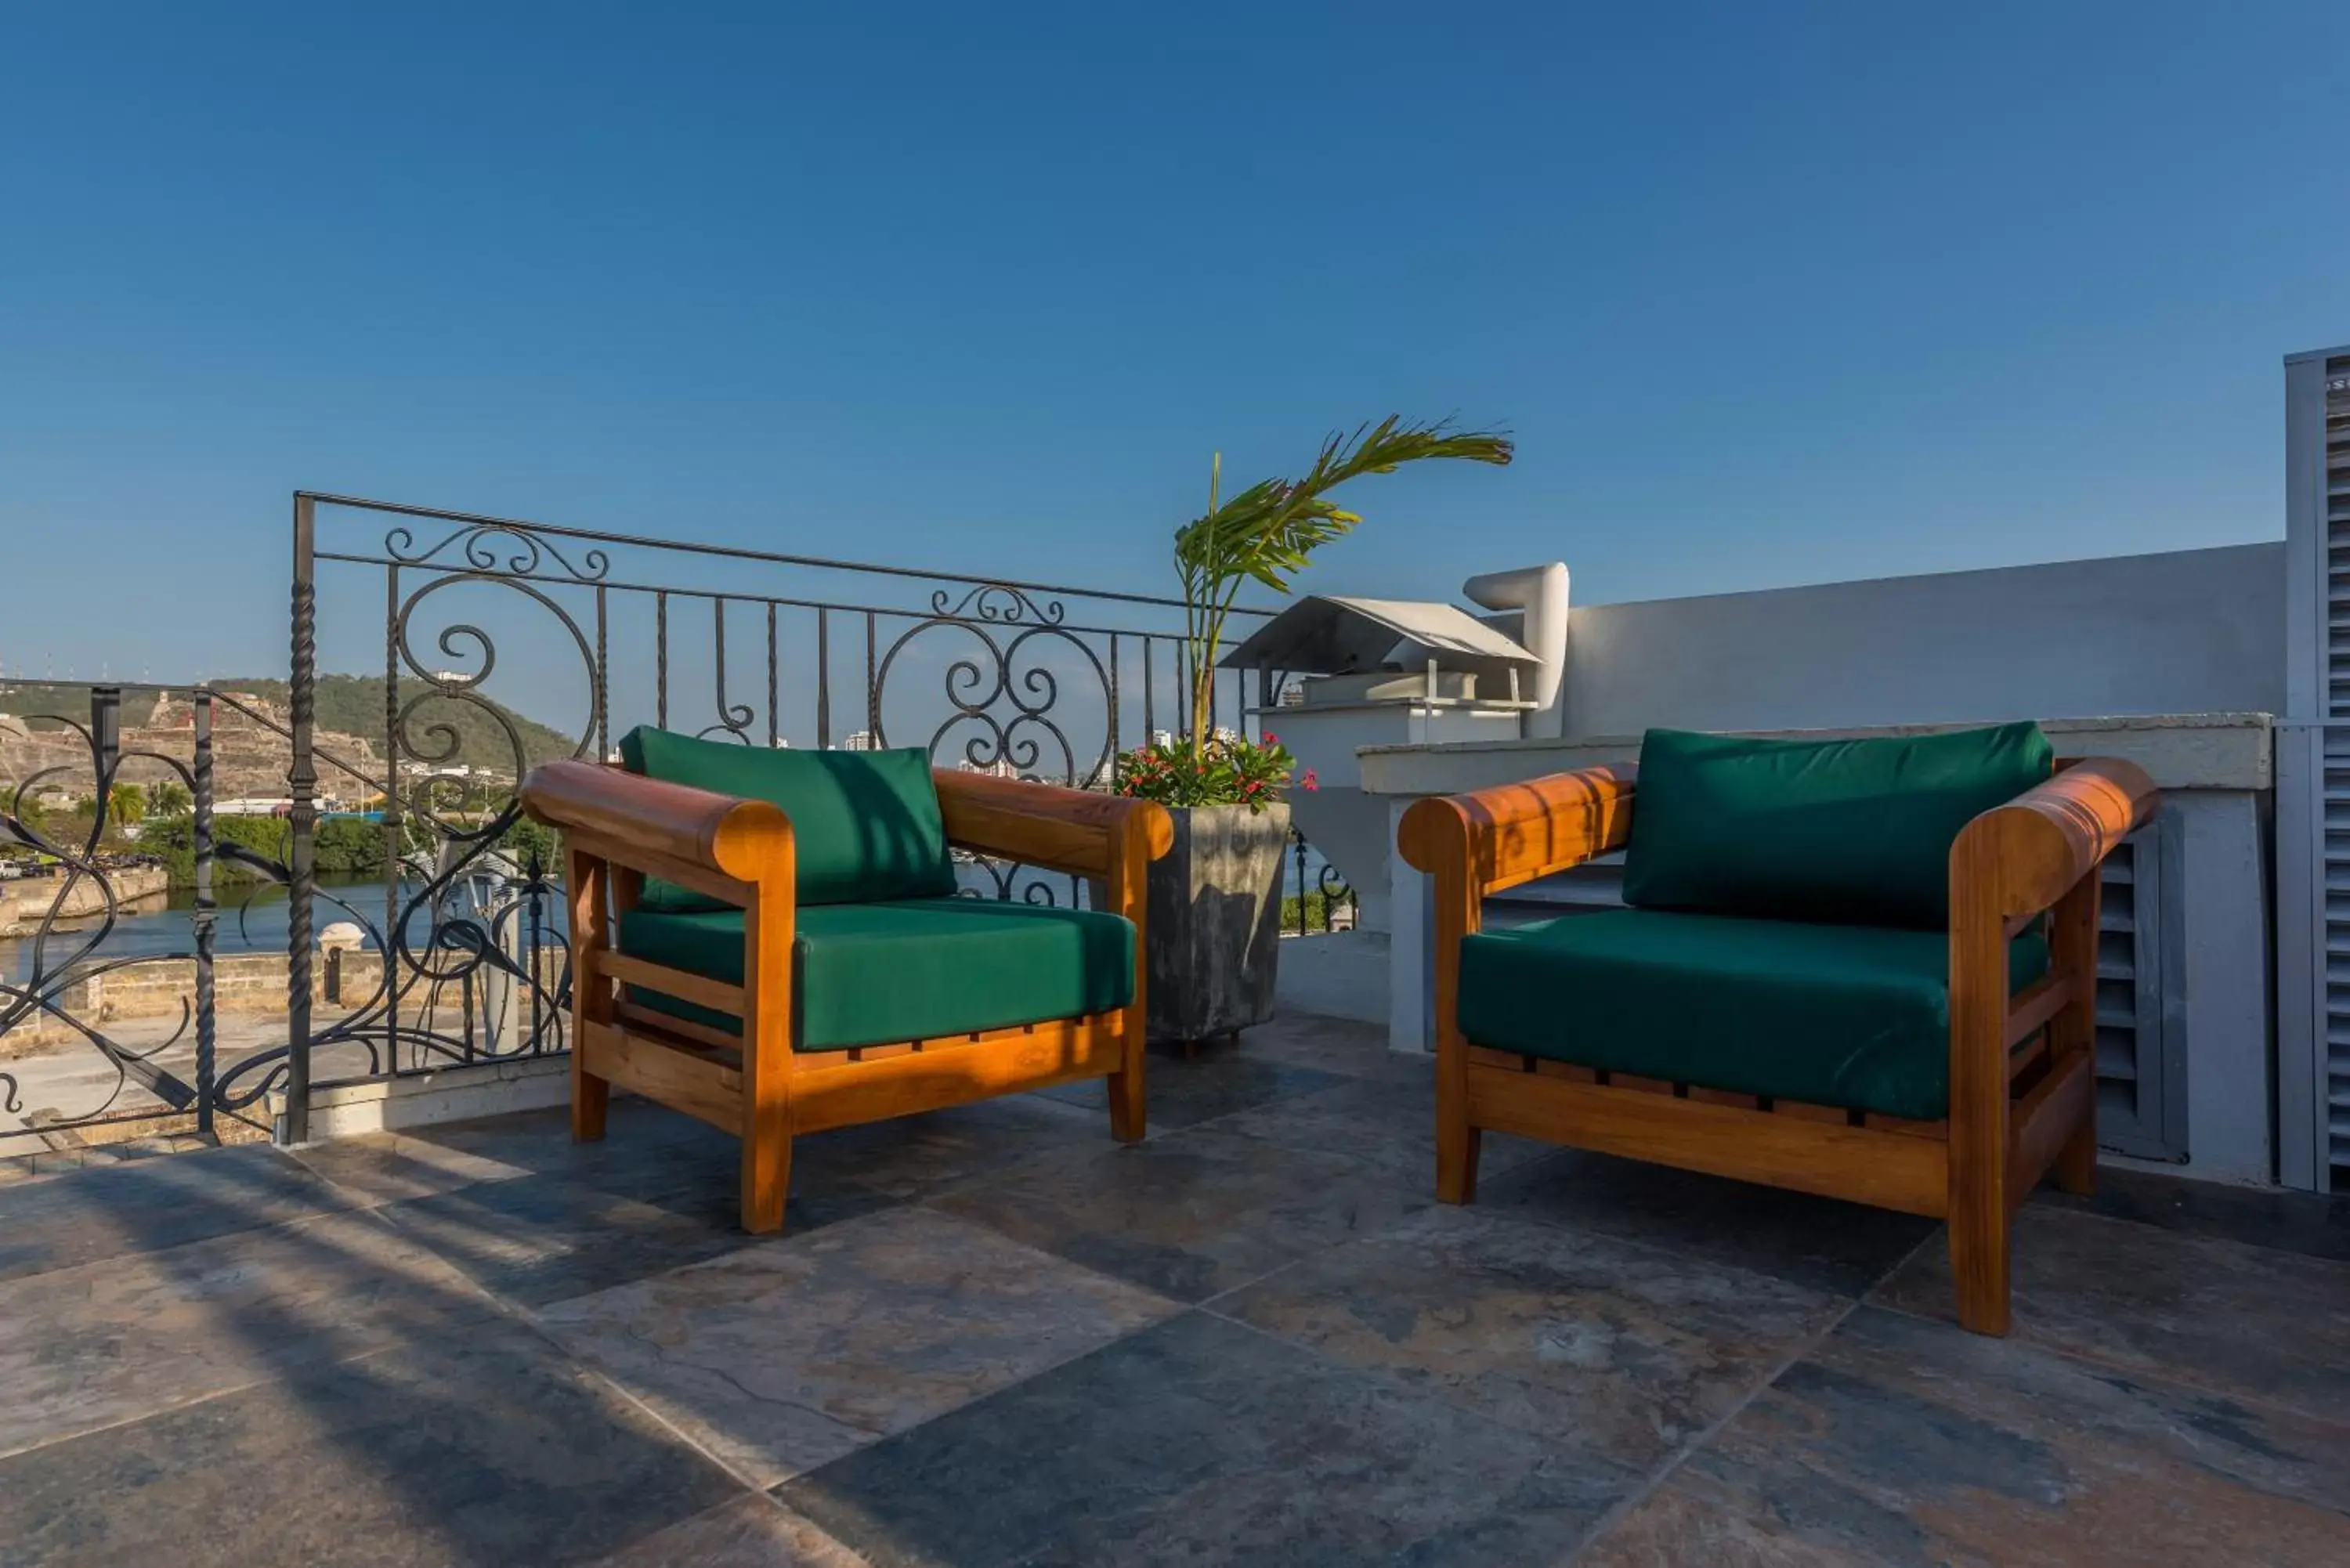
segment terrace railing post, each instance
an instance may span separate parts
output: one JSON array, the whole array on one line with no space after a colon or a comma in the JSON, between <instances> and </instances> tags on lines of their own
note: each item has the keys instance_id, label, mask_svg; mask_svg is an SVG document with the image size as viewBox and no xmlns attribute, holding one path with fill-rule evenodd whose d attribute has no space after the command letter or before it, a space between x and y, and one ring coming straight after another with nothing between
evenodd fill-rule
<instances>
[{"instance_id":1,"label":"terrace railing post","mask_svg":"<svg viewBox=\"0 0 2350 1568\"><path fill-rule=\"evenodd\" d=\"M287 1046L285 1114L277 1131L282 1143L297 1144L308 1141L314 881L317 777L314 754L316 659L315 504L309 494L296 493L294 504L294 545L289 707L291 764L288 775L289 812L287 974Z\"/></svg>"},{"instance_id":2,"label":"terrace railing post","mask_svg":"<svg viewBox=\"0 0 2350 1568\"><path fill-rule=\"evenodd\" d=\"M213 894L213 701L210 691L197 691L193 699L192 833L194 891L193 930L195 975L194 1000L196 1040L195 1090L198 1135L208 1138L214 1136L217 1054L214 973L216 909Z\"/></svg>"},{"instance_id":3,"label":"terrace railing post","mask_svg":"<svg viewBox=\"0 0 2350 1568\"><path fill-rule=\"evenodd\" d=\"M1298 903L1298 935L1307 935L1309 917L1307 893L1307 844L1302 834L1293 826L1290 831L1294 850Z\"/></svg>"},{"instance_id":4,"label":"terrace railing post","mask_svg":"<svg viewBox=\"0 0 2350 1568\"><path fill-rule=\"evenodd\" d=\"M820 606L816 611L816 730L818 749L830 749L831 740L828 611Z\"/></svg>"}]
</instances>

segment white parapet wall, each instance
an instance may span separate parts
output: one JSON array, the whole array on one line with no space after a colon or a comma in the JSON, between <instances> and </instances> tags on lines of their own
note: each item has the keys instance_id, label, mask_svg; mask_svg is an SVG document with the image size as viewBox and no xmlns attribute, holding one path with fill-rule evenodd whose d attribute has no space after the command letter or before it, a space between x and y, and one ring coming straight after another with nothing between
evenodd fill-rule
<instances>
[{"instance_id":1,"label":"white parapet wall","mask_svg":"<svg viewBox=\"0 0 2350 1568\"><path fill-rule=\"evenodd\" d=\"M2272 1180L2272 1020L2266 832L2273 775L2273 726L2263 712L2040 719L2059 755L2117 755L2141 763L2165 793L2160 832L2171 928L2163 932L2162 1017L2154 1021L2183 1080L2182 1173L2255 1186ZM1365 750L1360 758L1364 789L1388 802L1391 828L1413 799L1482 788L1604 763L1638 762L1639 736L1629 734L1446 746L1393 746ZM1390 1047L1428 1050L1432 1043L1426 878L1391 859L1389 997ZM1959 727L1954 723L1742 732L1742 733L1863 734L1918 733Z\"/></svg>"},{"instance_id":2,"label":"white parapet wall","mask_svg":"<svg viewBox=\"0 0 2350 1568\"><path fill-rule=\"evenodd\" d=\"M1635 734L1648 727L1747 731L1995 721L2054 714L2136 715L2284 711L2284 545L2275 543L1796 587L1757 592L1576 607L1569 622L1564 733L1588 736Z\"/></svg>"}]
</instances>

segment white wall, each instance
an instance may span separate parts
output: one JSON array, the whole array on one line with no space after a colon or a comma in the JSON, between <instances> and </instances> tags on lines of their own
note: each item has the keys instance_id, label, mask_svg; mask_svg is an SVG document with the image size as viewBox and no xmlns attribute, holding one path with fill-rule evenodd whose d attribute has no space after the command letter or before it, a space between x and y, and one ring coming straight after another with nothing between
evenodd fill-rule
<instances>
[{"instance_id":1,"label":"white wall","mask_svg":"<svg viewBox=\"0 0 2350 1568\"><path fill-rule=\"evenodd\" d=\"M2284 711L2284 545L2277 543L1575 608L1570 616L1566 680L1566 733L1578 736L1635 734L1650 726L1721 730L1827 728L2047 717Z\"/></svg>"}]
</instances>

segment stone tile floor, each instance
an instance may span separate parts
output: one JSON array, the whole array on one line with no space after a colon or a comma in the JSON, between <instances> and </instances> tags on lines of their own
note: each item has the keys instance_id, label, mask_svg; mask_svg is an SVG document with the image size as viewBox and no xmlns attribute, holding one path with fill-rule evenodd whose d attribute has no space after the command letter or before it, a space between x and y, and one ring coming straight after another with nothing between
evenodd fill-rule
<instances>
[{"instance_id":1,"label":"stone tile floor","mask_svg":"<svg viewBox=\"0 0 2350 1568\"><path fill-rule=\"evenodd\" d=\"M616 1104L608 1142L572 1146L561 1115L529 1114L286 1152L256 1146L61 1171L0 1171L0 1564L752 1565L892 1563L2350 1563L2350 1203L2230 1191L2110 1169L2096 1199L2035 1199L2022 1217L2016 1335L1996 1343L1958 1332L1937 1228L1847 1206L1495 1138L1474 1209L1431 1204L1429 1069L1350 1023L1287 1017L1222 1052L1153 1060L1154 1137L1139 1149L1111 1145L1097 1093L1076 1088L802 1140L787 1236L755 1241L733 1230L733 1144L658 1106Z\"/></svg>"}]
</instances>

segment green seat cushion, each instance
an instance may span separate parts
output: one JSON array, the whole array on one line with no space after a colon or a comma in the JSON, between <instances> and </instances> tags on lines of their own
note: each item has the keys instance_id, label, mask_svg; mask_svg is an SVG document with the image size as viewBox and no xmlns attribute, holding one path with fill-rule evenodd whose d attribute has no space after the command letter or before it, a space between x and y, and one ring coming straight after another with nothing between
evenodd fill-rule
<instances>
[{"instance_id":1,"label":"green seat cushion","mask_svg":"<svg viewBox=\"0 0 2350 1568\"><path fill-rule=\"evenodd\" d=\"M957 883L927 753L916 748L868 752L802 751L712 741L639 726L619 742L623 763L631 772L716 793L772 802L784 811L794 827L797 903L802 907L952 896ZM653 910L720 909L723 903L672 884L649 878L639 907Z\"/></svg>"},{"instance_id":2,"label":"green seat cushion","mask_svg":"<svg viewBox=\"0 0 2350 1568\"><path fill-rule=\"evenodd\" d=\"M1968 821L2045 781L2053 772L2053 750L2035 724L2019 723L1933 735L1814 741L1765 740L1651 729L1644 738L1623 879L1623 898L1632 906L1782 919L1947 929L1950 846Z\"/></svg>"},{"instance_id":3,"label":"green seat cushion","mask_svg":"<svg viewBox=\"0 0 2350 1568\"><path fill-rule=\"evenodd\" d=\"M879 903L821 905L797 910L794 952L794 1041L796 1050L822 1051L930 1038L1089 1014L1121 1008L1133 999L1136 933L1130 921L1110 913L950 898ZM622 953L738 985L743 975L743 917L740 910L679 911L650 909L640 904L618 920L615 943ZM738 1032L740 1020L635 986L631 1001L713 1027Z\"/></svg>"},{"instance_id":4,"label":"green seat cushion","mask_svg":"<svg viewBox=\"0 0 2350 1568\"><path fill-rule=\"evenodd\" d=\"M1950 1012L1947 934L1885 927L1833 926L1627 909L1575 916L1466 937L1461 951L1458 1011L1461 1031L1472 1044L1721 1090L1803 1101L1921 1121L1947 1115ZM2011 984L2020 990L2047 971L2045 940L2028 931L2010 947Z\"/></svg>"}]
</instances>

